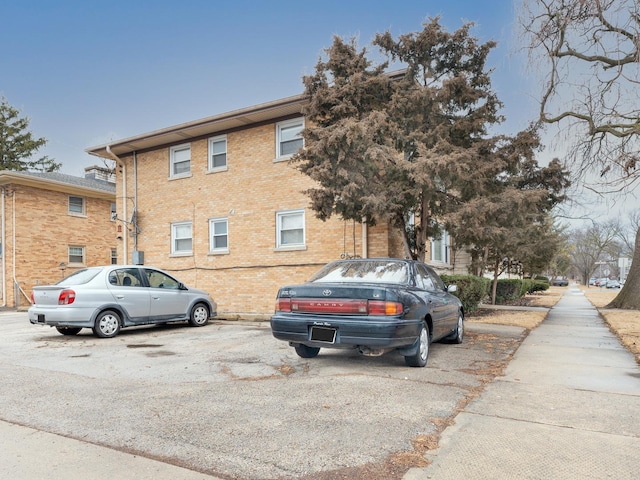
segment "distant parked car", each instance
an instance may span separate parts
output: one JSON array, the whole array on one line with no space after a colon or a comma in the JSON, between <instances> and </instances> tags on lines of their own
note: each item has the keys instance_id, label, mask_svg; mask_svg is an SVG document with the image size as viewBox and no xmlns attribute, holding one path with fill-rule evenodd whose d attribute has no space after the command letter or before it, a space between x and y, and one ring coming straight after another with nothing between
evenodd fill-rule
<instances>
[{"instance_id":1,"label":"distant parked car","mask_svg":"<svg viewBox=\"0 0 640 480\"><path fill-rule=\"evenodd\" d=\"M209 318L216 315L216 304L206 292L188 287L167 273L158 269L139 265L127 266L110 265L80 269L53 285L34 287L32 293L32 306L28 309L29 323L52 326L65 335L76 335L84 328L91 328L98 337L107 338L116 336L121 328L131 326L186 321L193 326L202 326L208 323Z\"/></svg>"},{"instance_id":2,"label":"distant parked car","mask_svg":"<svg viewBox=\"0 0 640 480\"><path fill-rule=\"evenodd\" d=\"M552 287L553 286L568 286L568 281L565 277L557 276L556 278L555 276L551 282Z\"/></svg>"},{"instance_id":3,"label":"distant parked car","mask_svg":"<svg viewBox=\"0 0 640 480\"><path fill-rule=\"evenodd\" d=\"M605 286L607 288L620 288L621 286L621 285L619 281L614 279L611 279L606 281Z\"/></svg>"},{"instance_id":4,"label":"distant parked car","mask_svg":"<svg viewBox=\"0 0 640 480\"><path fill-rule=\"evenodd\" d=\"M384 258L341 260L330 263L313 276L307 283L281 287L277 295L275 312L270 323L274 337L288 342L300 357L309 358L317 356L321 348L342 348L357 349L361 354L376 356L394 350L403 355L408 366L425 367L431 342L442 340L458 343L463 342L464 326L464 314L462 305L458 298L451 294L457 287L453 285L447 287L432 268L420 262L399 259Z\"/></svg>"},{"instance_id":5,"label":"distant parked car","mask_svg":"<svg viewBox=\"0 0 640 480\"><path fill-rule=\"evenodd\" d=\"M597 279L595 277L591 277L589 280L589 285L594 286L596 283Z\"/></svg>"}]
</instances>

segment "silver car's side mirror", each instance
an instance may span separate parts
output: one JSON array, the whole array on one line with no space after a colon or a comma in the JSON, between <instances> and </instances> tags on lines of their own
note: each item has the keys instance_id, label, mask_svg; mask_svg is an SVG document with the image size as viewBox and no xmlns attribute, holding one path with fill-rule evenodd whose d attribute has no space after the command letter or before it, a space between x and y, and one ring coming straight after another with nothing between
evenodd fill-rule
<instances>
[{"instance_id":1,"label":"silver car's side mirror","mask_svg":"<svg viewBox=\"0 0 640 480\"><path fill-rule=\"evenodd\" d=\"M457 291L457 285L452 284L447 286L447 292L452 293Z\"/></svg>"}]
</instances>

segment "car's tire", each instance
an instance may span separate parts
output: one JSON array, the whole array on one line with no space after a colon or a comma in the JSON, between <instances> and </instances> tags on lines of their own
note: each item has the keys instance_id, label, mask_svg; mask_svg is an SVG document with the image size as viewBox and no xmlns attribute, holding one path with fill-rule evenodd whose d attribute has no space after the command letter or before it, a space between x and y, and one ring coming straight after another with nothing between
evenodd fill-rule
<instances>
[{"instance_id":1,"label":"car's tire","mask_svg":"<svg viewBox=\"0 0 640 480\"><path fill-rule=\"evenodd\" d=\"M55 326L56 330L60 333L64 335L73 336L77 335L82 329L82 327L69 327Z\"/></svg>"},{"instance_id":2,"label":"car's tire","mask_svg":"<svg viewBox=\"0 0 640 480\"><path fill-rule=\"evenodd\" d=\"M197 303L192 309L190 313L189 321L189 325L196 327L200 327L206 325L209 320L209 311L205 304L201 303Z\"/></svg>"},{"instance_id":3,"label":"car's tire","mask_svg":"<svg viewBox=\"0 0 640 480\"><path fill-rule=\"evenodd\" d=\"M303 344L299 344L294 347L297 354L299 356L302 358L312 358L316 357L319 353L320 349L319 347L311 347Z\"/></svg>"},{"instance_id":4,"label":"car's tire","mask_svg":"<svg viewBox=\"0 0 640 480\"><path fill-rule=\"evenodd\" d=\"M121 325L121 319L118 313L112 310L107 310L100 313L97 317L94 324L93 331L95 335L101 338L113 338L119 333Z\"/></svg>"},{"instance_id":5,"label":"car's tire","mask_svg":"<svg viewBox=\"0 0 640 480\"><path fill-rule=\"evenodd\" d=\"M464 317L462 312L459 312L458 315L457 325L455 331L450 335L443 340L448 343L459 344L463 343L464 335Z\"/></svg>"},{"instance_id":6,"label":"car's tire","mask_svg":"<svg viewBox=\"0 0 640 480\"><path fill-rule=\"evenodd\" d=\"M405 356L405 362L407 366L414 367L422 367L426 366L429 353L430 341L430 335L428 326L423 322L418 337L419 344L417 352L413 355Z\"/></svg>"}]
</instances>

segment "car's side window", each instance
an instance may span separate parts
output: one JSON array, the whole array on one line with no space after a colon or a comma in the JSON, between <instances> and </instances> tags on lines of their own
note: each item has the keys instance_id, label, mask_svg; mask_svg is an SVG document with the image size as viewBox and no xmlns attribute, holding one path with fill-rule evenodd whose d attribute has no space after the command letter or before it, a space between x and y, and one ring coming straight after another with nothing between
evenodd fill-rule
<instances>
[{"instance_id":1,"label":"car's side window","mask_svg":"<svg viewBox=\"0 0 640 480\"><path fill-rule=\"evenodd\" d=\"M429 274L433 281L433 283L437 289L444 290L446 290L446 287L444 283L438 275L431 269L427 267Z\"/></svg>"},{"instance_id":2,"label":"car's side window","mask_svg":"<svg viewBox=\"0 0 640 480\"><path fill-rule=\"evenodd\" d=\"M434 290L434 285L432 280L426 269L421 265L416 265L416 278L418 287L427 290Z\"/></svg>"},{"instance_id":3,"label":"car's side window","mask_svg":"<svg viewBox=\"0 0 640 480\"><path fill-rule=\"evenodd\" d=\"M131 286L137 287L144 286L139 273L138 269L118 269L111 272L109 276L109 282L111 285L128 287Z\"/></svg>"},{"instance_id":4,"label":"car's side window","mask_svg":"<svg viewBox=\"0 0 640 480\"><path fill-rule=\"evenodd\" d=\"M179 289L179 282L171 277L161 272L155 270L149 269L145 269L145 273L148 279L149 284L152 288L156 288Z\"/></svg>"}]
</instances>

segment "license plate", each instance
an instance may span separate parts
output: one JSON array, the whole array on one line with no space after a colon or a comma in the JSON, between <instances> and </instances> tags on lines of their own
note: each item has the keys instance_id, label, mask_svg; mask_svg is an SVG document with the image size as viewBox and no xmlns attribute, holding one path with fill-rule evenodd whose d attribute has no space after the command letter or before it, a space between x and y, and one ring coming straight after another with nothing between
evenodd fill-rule
<instances>
[{"instance_id":1,"label":"license plate","mask_svg":"<svg viewBox=\"0 0 640 480\"><path fill-rule=\"evenodd\" d=\"M316 341L330 343L335 343L336 334L337 330L335 328L317 327L311 327L311 340Z\"/></svg>"},{"instance_id":2,"label":"license plate","mask_svg":"<svg viewBox=\"0 0 640 480\"><path fill-rule=\"evenodd\" d=\"M43 314L38 314L37 317L37 322L40 323L45 323L45 315Z\"/></svg>"}]
</instances>

